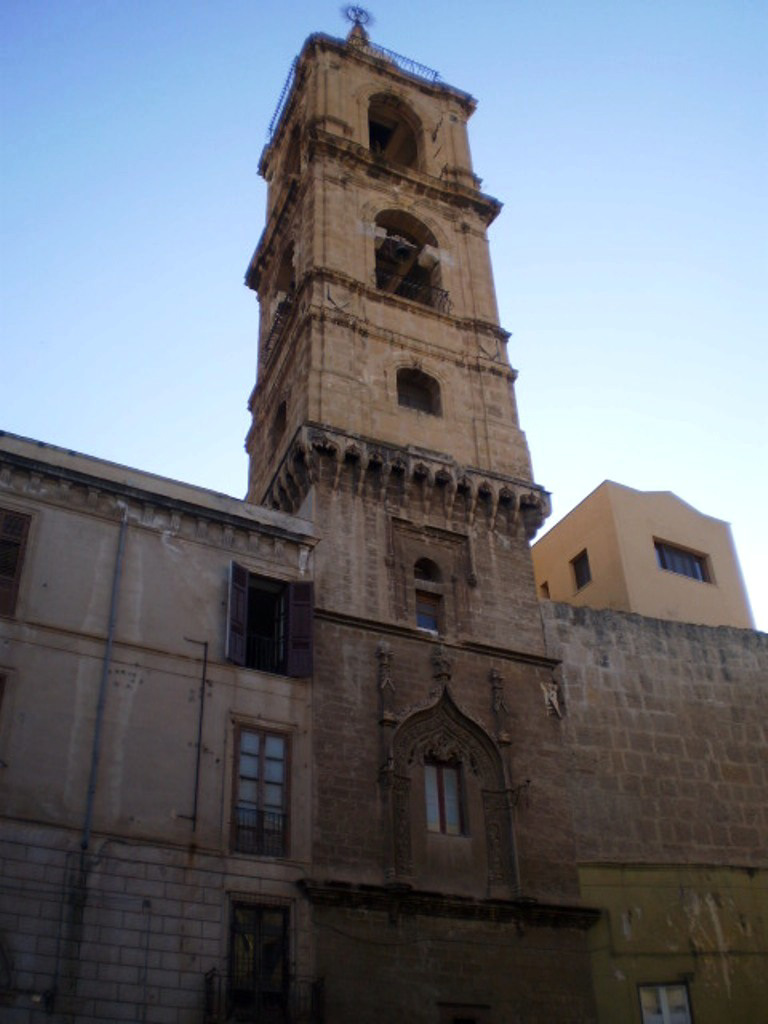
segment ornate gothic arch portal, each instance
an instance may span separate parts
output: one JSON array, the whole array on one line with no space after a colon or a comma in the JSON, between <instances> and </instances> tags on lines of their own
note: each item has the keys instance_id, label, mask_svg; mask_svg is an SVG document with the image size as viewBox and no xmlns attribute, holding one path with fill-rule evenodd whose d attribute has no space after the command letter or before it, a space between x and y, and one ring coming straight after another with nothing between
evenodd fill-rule
<instances>
[{"instance_id":1,"label":"ornate gothic arch portal","mask_svg":"<svg viewBox=\"0 0 768 1024\"><path fill-rule=\"evenodd\" d=\"M413 713L400 724L394 733L384 776L389 799L386 873L390 883L410 885L414 877L413 802L412 781L417 767L432 759L442 762L460 763L464 772L475 780L480 794L480 806L475 808L475 840L483 839L487 855L487 891L489 896L508 898L516 893L517 883L512 826L511 793L506 781L502 758L495 743L482 727L465 715L456 704L446 685L438 699L432 706ZM474 837L460 837L459 842L472 842Z\"/></svg>"}]
</instances>

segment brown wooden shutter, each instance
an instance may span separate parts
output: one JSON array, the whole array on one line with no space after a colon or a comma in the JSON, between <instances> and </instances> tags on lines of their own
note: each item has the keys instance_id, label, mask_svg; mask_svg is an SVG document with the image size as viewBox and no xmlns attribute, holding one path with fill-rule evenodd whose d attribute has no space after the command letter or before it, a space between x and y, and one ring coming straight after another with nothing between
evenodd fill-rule
<instances>
[{"instance_id":1,"label":"brown wooden shutter","mask_svg":"<svg viewBox=\"0 0 768 1024\"><path fill-rule=\"evenodd\" d=\"M312 674L313 648L313 583L289 583L287 590L288 615L287 620L287 649L286 674L293 677L306 676Z\"/></svg>"},{"instance_id":2,"label":"brown wooden shutter","mask_svg":"<svg viewBox=\"0 0 768 1024\"><path fill-rule=\"evenodd\" d=\"M28 516L0 509L0 615L10 616L14 614L20 579L23 559L30 520Z\"/></svg>"},{"instance_id":3,"label":"brown wooden shutter","mask_svg":"<svg viewBox=\"0 0 768 1024\"><path fill-rule=\"evenodd\" d=\"M236 664L243 666L246 664L246 644L248 605L248 570L233 561L230 565L226 644L225 657Z\"/></svg>"}]
</instances>

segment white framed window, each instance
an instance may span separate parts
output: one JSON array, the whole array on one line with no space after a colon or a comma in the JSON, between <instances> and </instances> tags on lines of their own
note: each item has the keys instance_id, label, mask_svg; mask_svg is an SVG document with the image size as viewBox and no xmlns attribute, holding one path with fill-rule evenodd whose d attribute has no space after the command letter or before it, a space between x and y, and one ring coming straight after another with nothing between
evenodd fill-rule
<instances>
[{"instance_id":1,"label":"white framed window","mask_svg":"<svg viewBox=\"0 0 768 1024\"><path fill-rule=\"evenodd\" d=\"M638 987L642 1018L642 1024L692 1024L692 1020L687 987L683 984L662 984L660 985L642 985Z\"/></svg>"}]
</instances>

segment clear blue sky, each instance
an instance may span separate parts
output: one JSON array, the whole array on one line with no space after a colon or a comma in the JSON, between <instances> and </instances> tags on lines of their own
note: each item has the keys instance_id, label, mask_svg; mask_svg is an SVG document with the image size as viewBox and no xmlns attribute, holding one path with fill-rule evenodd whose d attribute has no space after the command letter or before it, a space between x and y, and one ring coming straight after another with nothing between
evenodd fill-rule
<instances>
[{"instance_id":1,"label":"clear blue sky","mask_svg":"<svg viewBox=\"0 0 768 1024\"><path fill-rule=\"evenodd\" d=\"M372 40L438 69L444 80L477 96L480 106L470 125L476 173L506 206L490 233L502 325L513 333L509 358L519 370L518 399L538 482L552 491L556 520L607 477L639 489L672 490L699 510L731 522L759 629L768 629L766 294L768 290L767 131L768 7L763 0L477 0L473 3L391 0L373 7ZM245 492L246 401L254 381L258 307L241 278L263 225L265 192L256 170L271 115L291 60L311 31L347 34L338 5L295 0L267 4L256 0L65 0L3 0L0 10L2 41L2 207L0 287L3 381L0 426L9 431L237 495Z\"/></svg>"}]
</instances>

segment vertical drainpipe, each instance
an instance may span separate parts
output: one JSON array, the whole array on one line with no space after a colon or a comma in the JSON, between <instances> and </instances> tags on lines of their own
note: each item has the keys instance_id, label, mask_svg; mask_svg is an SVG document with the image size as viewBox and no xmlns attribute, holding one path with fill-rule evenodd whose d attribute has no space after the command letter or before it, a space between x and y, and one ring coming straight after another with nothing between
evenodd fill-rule
<instances>
[{"instance_id":1,"label":"vertical drainpipe","mask_svg":"<svg viewBox=\"0 0 768 1024\"><path fill-rule=\"evenodd\" d=\"M119 591L123 563L128 512L124 509L120 527L117 552L115 562L110 603L107 638L102 667L95 721L86 808L80 847L84 853L89 849L101 746L101 736L109 672L111 661Z\"/></svg>"}]
</instances>

